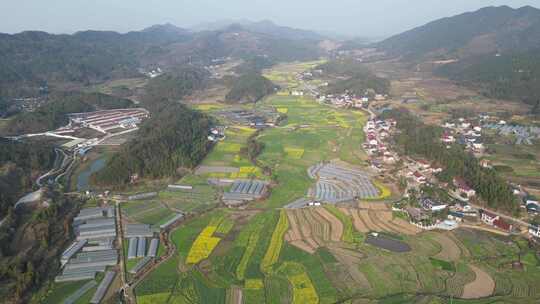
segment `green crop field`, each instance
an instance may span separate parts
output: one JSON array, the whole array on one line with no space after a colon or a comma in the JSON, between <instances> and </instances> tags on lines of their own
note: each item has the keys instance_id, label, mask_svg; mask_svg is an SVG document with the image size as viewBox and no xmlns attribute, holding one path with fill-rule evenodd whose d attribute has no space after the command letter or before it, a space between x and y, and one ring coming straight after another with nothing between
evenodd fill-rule
<instances>
[{"instance_id":1,"label":"green crop field","mask_svg":"<svg viewBox=\"0 0 540 304\"><path fill-rule=\"evenodd\" d=\"M152 200L153 201L136 201L123 203L121 206L121 211L130 219L136 222L144 223L145 224L156 225L161 222L165 219L171 215L171 211L166 205L161 202Z\"/></svg>"},{"instance_id":2,"label":"green crop field","mask_svg":"<svg viewBox=\"0 0 540 304\"><path fill-rule=\"evenodd\" d=\"M270 105L279 108L287 108L287 124L282 126L264 131L257 140L264 144L264 151L257 159L265 166L272 168L274 176L278 183L278 187L274 187L268 202L268 207L280 207L304 195L313 181L308 178L306 171L309 167L321 161L328 161L334 159L340 159L353 164L361 165L365 164L365 155L360 148L361 144L364 140L364 135L362 129L367 117L364 113L331 108L317 103L314 99L306 98L297 98L277 95L266 99L261 106Z\"/></svg>"}]
</instances>

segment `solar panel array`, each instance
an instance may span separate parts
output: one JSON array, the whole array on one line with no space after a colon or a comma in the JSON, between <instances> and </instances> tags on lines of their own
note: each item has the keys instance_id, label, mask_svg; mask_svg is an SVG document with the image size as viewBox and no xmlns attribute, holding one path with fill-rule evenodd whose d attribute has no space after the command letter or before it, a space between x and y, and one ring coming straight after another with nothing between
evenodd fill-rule
<instances>
[{"instance_id":1,"label":"solar panel array","mask_svg":"<svg viewBox=\"0 0 540 304\"><path fill-rule=\"evenodd\" d=\"M134 237L133 237L129 239L128 252L128 259L135 259L137 256L137 248L138 238Z\"/></svg>"},{"instance_id":2,"label":"solar panel array","mask_svg":"<svg viewBox=\"0 0 540 304\"><path fill-rule=\"evenodd\" d=\"M149 238L154 236L154 231L151 227L150 225L144 224L127 224L126 227L125 232L125 236L126 238L137 237L149 237Z\"/></svg>"},{"instance_id":3,"label":"solar panel array","mask_svg":"<svg viewBox=\"0 0 540 304\"><path fill-rule=\"evenodd\" d=\"M64 300L63 304L73 304L77 302L84 294L97 285L97 281L93 280L91 281L90 281L85 284L74 293Z\"/></svg>"},{"instance_id":4,"label":"solar panel array","mask_svg":"<svg viewBox=\"0 0 540 304\"><path fill-rule=\"evenodd\" d=\"M329 203L336 203L350 201L358 198L362 199L379 197L380 193L379 189L371 182L370 177L366 172L357 169L347 168L331 163L326 164L318 164L313 166L308 169L308 175L313 178L319 178L314 187L310 188L308 192L308 196L316 200Z\"/></svg>"},{"instance_id":5,"label":"solar panel array","mask_svg":"<svg viewBox=\"0 0 540 304\"><path fill-rule=\"evenodd\" d=\"M96 273L105 271L107 266L115 266L118 262L118 252L113 247L114 240L116 237L116 232L115 211L114 207L98 207L82 209L74 220L73 225L78 241L74 243L63 253L61 261L64 268L61 274L56 277L55 281L60 282L84 280L95 278Z\"/></svg>"},{"instance_id":6,"label":"solar panel array","mask_svg":"<svg viewBox=\"0 0 540 304\"><path fill-rule=\"evenodd\" d=\"M148 252L148 256L151 257L155 257L157 256L157 252L159 247L159 239L155 238L153 238L150 243L150 244Z\"/></svg>"},{"instance_id":7,"label":"solar panel array","mask_svg":"<svg viewBox=\"0 0 540 304\"><path fill-rule=\"evenodd\" d=\"M518 145L524 144L527 145L532 145L534 139L540 139L540 127L532 126L509 125L493 124L487 124L482 127L489 129L496 130L501 135L507 136L512 135L516 136L516 140L515 144Z\"/></svg>"},{"instance_id":8,"label":"solar panel array","mask_svg":"<svg viewBox=\"0 0 540 304\"><path fill-rule=\"evenodd\" d=\"M95 304L97 304L101 302L101 301L104 297L109 287L114 279L116 275L116 272L112 271L107 271L104 278L100 283L90 302L90 303Z\"/></svg>"},{"instance_id":9,"label":"solar panel array","mask_svg":"<svg viewBox=\"0 0 540 304\"><path fill-rule=\"evenodd\" d=\"M266 182L257 180L235 180L232 185L230 190L223 195L223 201L250 201L261 198L266 192L267 184Z\"/></svg>"},{"instance_id":10,"label":"solar panel array","mask_svg":"<svg viewBox=\"0 0 540 304\"><path fill-rule=\"evenodd\" d=\"M148 256L140 260L129 272L132 274L136 274L146 266L153 258Z\"/></svg>"},{"instance_id":11,"label":"solar panel array","mask_svg":"<svg viewBox=\"0 0 540 304\"><path fill-rule=\"evenodd\" d=\"M181 213L177 213L173 218L169 220L165 223L161 225L160 224L160 229L165 229L169 227L171 225L177 221L182 219L185 216Z\"/></svg>"},{"instance_id":12,"label":"solar panel array","mask_svg":"<svg viewBox=\"0 0 540 304\"><path fill-rule=\"evenodd\" d=\"M137 250L137 257L144 257L146 254L146 239L141 237L138 239Z\"/></svg>"}]
</instances>

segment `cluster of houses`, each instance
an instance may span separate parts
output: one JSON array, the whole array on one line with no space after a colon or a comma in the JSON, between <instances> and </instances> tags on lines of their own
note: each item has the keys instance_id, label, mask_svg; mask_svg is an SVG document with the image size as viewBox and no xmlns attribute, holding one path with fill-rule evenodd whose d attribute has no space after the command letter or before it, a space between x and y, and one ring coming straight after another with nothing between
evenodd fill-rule
<instances>
[{"instance_id":1,"label":"cluster of houses","mask_svg":"<svg viewBox=\"0 0 540 304\"><path fill-rule=\"evenodd\" d=\"M489 129L496 131L499 135L506 136L514 135L516 139L515 144L518 145L532 145L534 140L540 139L540 127L532 126L508 125L505 121L501 121L497 123L489 123L484 125L484 128Z\"/></svg>"},{"instance_id":2,"label":"cluster of houses","mask_svg":"<svg viewBox=\"0 0 540 304\"><path fill-rule=\"evenodd\" d=\"M360 109L364 108L364 109L368 108L370 100L366 93L364 96L357 96L348 92L344 92L346 93L333 95L334 94L322 95L317 96L317 98L320 103L324 103L332 105L337 107L344 108L355 108ZM376 94L374 98L375 101L385 100L386 96L380 94Z\"/></svg>"},{"instance_id":3,"label":"cluster of houses","mask_svg":"<svg viewBox=\"0 0 540 304\"><path fill-rule=\"evenodd\" d=\"M475 123L464 118L460 118L455 121L448 121L443 124L444 129L445 129L441 137L441 141L449 146L454 143L457 143L461 145L465 146L466 150L470 151L476 154L481 154L485 152L485 148L482 137L482 128L479 123Z\"/></svg>"},{"instance_id":4,"label":"cluster of houses","mask_svg":"<svg viewBox=\"0 0 540 304\"><path fill-rule=\"evenodd\" d=\"M393 165L400 159L397 153L389 149L387 142L393 132L395 131L396 121L392 119L382 120L377 119L373 120L368 120L364 128L364 132L366 135L366 140L363 147L369 157L372 168L380 172L384 171L384 165Z\"/></svg>"}]
</instances>

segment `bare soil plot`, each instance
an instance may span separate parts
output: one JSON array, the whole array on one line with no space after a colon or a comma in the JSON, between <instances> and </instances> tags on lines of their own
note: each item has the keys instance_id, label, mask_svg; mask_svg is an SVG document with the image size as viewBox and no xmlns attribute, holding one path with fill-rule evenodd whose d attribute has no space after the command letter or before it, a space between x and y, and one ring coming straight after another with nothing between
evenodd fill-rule
<instances>
[{"instance_id":1,"label":"bare soil plot","mask_svg":"<svg viewBox=\"0 0 540 304\"><path fill-rule=\"evenodd\" d=\"M414 235L420 233L422 230L419 228L402 219L398 218L394 218L391 223L396 226L402 233L409 235Z\"/></svg>"},{"instance_id":2,"label":"bare soil plot","mask_svg":"<svg viewBox=\"0 0 540 304\"><path fill-rule=\"evenodd\" d=\"M295 210L295 215L299 224L300 231L302 236L302 239L312 247L316 249L320 247L320 245L317 241L313 236L312 228L311 227L305 216L301 210Z\"/></svg>"},{"instance_id":3,"label":"bare soil plot","mask_svg":"<svg viewBox=\"0 0 540 304\"><path fill-rule=\"evenodd\" d=\"M315 253L316 249L318 246L313 240L309 239L309 241L306 239L301 231L301 227L295 213L296 210L287 210L287 214L290 226L289 230L285 236L285 240L289 242L292 245L311 254Z\"/></svg>"},{"instance_id":4,"label":"bare soil plot","mask_svg":"<svg viewBox=\"0 0 540 304\"><path fill-rule=\"evenodd\" d=\"M341 211L348 215L352 217L353 221L353 224L356 230L360 232L365 233L369 232L370 230L366 224L359 215L358 210L354 209L350 209L340 208Z\"/></svg>"},{"instance_id":5,"label":"bare soil plot","mask_svg":"<svg viewBox=\"0 0 540 304\"><path fill-rule=\"evenodd\" d=\"M369 202L362 202L358 204L360 208L366 208L372 210L389 210L388 206L387 205L383 203Z\"/></svg>"},{"instance_id":6,"label":"bare soil plot","mask_svg":"<svg viewBox=\"0 0 540 304\"><path fill-rule=\"evenodd\" d=\"M316 208L315 211L323 218L330 223L330 230L331 234L330 235L330 239L337 242L341 240L341 237L343 233L343 225L339 219L338 219L324 208Z\"/></svg>"},{"instance_id":7,"label":"bare soil plot","mask_svg":"<svg viewBox=\"0 0 540 304\"><path fill-rule=\"evenodd\" d=\"M480 298L487 297L492 295L495 287L495 283L489 274L484 271L476 266L472 265L468 265L474 272L476 276L474 281L465 285L462 298L467 299L475 299Z\"/></svg>"},{"instance_id":8,"label":"bare soil plot","mask_svg":"<svg viewBox=\"0 0 540 304\"><path fill-rule=\"evenodd\" d=\"M434 238L441 246L441 252L436 255L436 258L448 261L458 261L461 256L461 250L454 240L453 240L446 235L441 233L434 234Z\"/></svg>"},{"instance_id":9,"label":"bare soil plot","mask_svg":"<svg viewBox=\"0 0 540 304\"><path fill-rule=\"evenodd\" d=\"M195 174L199 175L211 173L235 173L239 172L239 168L224 166L200 166L196 169Z\"/></svg>"},{"instance_id":10,"label":"bare soil plot","mask_svg":"<svg viewBox=\"0 0 540 304\"><path fill-rule=\"evenodd\" d=\"M358 210L358 213L360 217L366 225L367 229L370 231L382 231L382 229L377 225L374 222L371 218L368 210Z\"/></svg>"},{"instance_id":11,"label":"bare soil plot","mask_svg":"<svg viewBox=\"0 0 540 304\"><path fill-rule=\"evenodd\" d=\"M379 227L384 231L392 233L396 233L398 234L400 233L399 229L394 228L390 223L392 219L392 213L390 212L380 212L369 210L368 214Z\"/></svg>"},{"instance_id":12,"label":"bare soil plot","mask_svg":"<svg viewBox=\"0 0 540 304\"><path fill-rule=\"evenodd\" d=\"M325 243L331 241L331 223L324 218L318 213L317 213L315 209L309 208L304 210L306 217L312 228L312 230L317 238L321 240Z\"/></svg>"}]
</instances>

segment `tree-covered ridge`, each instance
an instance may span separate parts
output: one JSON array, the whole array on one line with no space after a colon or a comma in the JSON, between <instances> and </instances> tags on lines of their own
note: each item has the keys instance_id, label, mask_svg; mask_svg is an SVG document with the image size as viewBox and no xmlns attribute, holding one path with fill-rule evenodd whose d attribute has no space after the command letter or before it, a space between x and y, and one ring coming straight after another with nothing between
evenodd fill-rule
<instances>
[{"instance_id":1,"label":"tree-covered ridge","mask_svg":"<svg viewBox=\"0 0 540 304\"><path fill-rule=\"evenodd\" d=\"M388 94L390 91L390 81L384 78L378 77L363 64L355 59L349 58L345 59L341 59L333 60L318 66L325 74L341 78L335 82L329 85L326 92L332 94L340 94L347 91L356 95L364 95L367 91L369 95L378 94Z\"/></svg>"},{"instance_id":2,"label":"tree-covered ridge","mask_svg":"<svg viewBox=\"0 0 540 304\"><path fill-rule=\"evenodd\" d=\"M239 77L235 80L232 87L230 91L226 96L226 102L256 102L268 95L273 93L277 86L268 79L256 72L252 72L247 74L246 74Z\"/></svg>"},{"instance_id":3,"label":"tree-covered ridge","mask_svg":"<svg viewBox=\"0 0 540 304\"><path fill-rule=\"evenodd\" d=\"M144 105L151 109L162 101L178 101L184 97L191 94L195 91L204 88L209 74L206 70L190 65L186 65L174 69L171 71L158 77L151 79L145 87L145 95L143 99Z\"/></svg>"},{"instance_id":4,"label":"tree-covered ridge","mask_svg":"<svg viewBox=\"0 0 540 304\"><path fill-rule=\"evenodd\" d=\"M132 32L124 34L114 32L96 31L85 31L70 35L55 35L42 32L25 32L12 35L0 34L0 75L3 83L11 83L21 81L27 81L78 82L85 83L105 80L115 76L125 77L138 74L139 60L143 59L149 48L156 45L166 45L171 43L184 41L188 38L180 33L174 33L159 31Z\"/></svg>"},{"instance_id":5,"label":"tree-covered ridge","mask_svg":"<svg viewBox=\"0 0 540 304\"><path fill-rule=\"evenodd\" d=\"M510 212L514 212L519 209L519 204L515 198L511 188L507 182L492 169L483 168L472 154L465 152L462 147L456 144L449 149L439 141L443 131L441 127L436 127L424 124L415 116L405 109L394 109L383 113L381 118L392 118L397 120L397 127L401 132L394 137L397 148L404 154L424 158L443 166L444 170L438 177L443 181L451 183L454 177L461 177L473 188L474 188L481 199L486 202L487 206L492 208Z\"/></svg>"},{"instance_id":6,"label":"tree-covered ridge","mask_svg":"<svg viewBox=\"0 0 540 304\"><path fill-rule=\"evenodd\" d=\"M137 175L141 178L157 178L181 174L182 169L193 168L205 157L210 147L207 137L211 122L210 118L200 112L192 110L180 103L170 103L153 112L151 118L145 121L138 132L137 137L124 145L119 153L115 154L107 163L106 168L93 175L93 181L99 185L109 185L121 186L130 182L130 177Z\"/></svg>"},{"instance_id":7,"label":"tree-covered ridge","mask_svg":"<svg viewBox=\"0 0 540 304\"><path fill-rule=\"evenodd\" d=\"M540 50L530 52L510 54L505 54L497 56L484 56L465 61L448 64L441 67L437 70L438 74L448 77L463 85L471 86L479 88L482 93L488 97L523 101L534 106L540 99Z\"/></svg>"},{"instance_id":8,"label":"tree-covered ridge","mask_svg":"<svg viewBox=\"0 0 540 304\"><path fill-rule=\"evenodd\" d=\"M72 113L92 111L102 109L128 108L134 105L130 100L99 93L65 92L55 92L48 96L48 102L33 112L20 113L10 120L9 124L6 129L7 134L14 134L40 132L51 130L67 124L68 122L67 114Z\"/></svg>"},{"instance_id":9,"label":"tree-covered ridge","mask_svg":"<svg viewBox=\"0 0 540 304\"><path fill-rule=\"evenodd\" d=\"M13 206L18 199L27 191L31 189L33 184L33 177L39 172L44 172L51 166L54 159L54 153L53 148L45 144L33 144L13 141L4 139L0 139L0 219L4 216L9 207Z\"/></svg>"},{"instance_id":10,"label":"tree-covered ridge","mask_svg":"<svg viewBox=\"0 0 540 304\"><path fill-rule=\"evenodd\" d=\"M70 233L70 223L81 203L78 199L69 199L59 192L48 189L45 189L44 197L48 198L49 208L41 208L31 211L31 217L29 211L22 208L15 210L11 209L0 228L0 280L2 303L42 303L41 296L36 292L47 282L51 282L60 268L59 256L69 243L71 238ZM38 297L31 301L30 297Z\"/></svg>"},{"instance_id":11,"label":"tree-covered ridge","mask_svg":"<svg viewBox=\"0 0 540 304\"><path fill-rule=\"evenodd\" d=\"M507 6L500 7L486 7L474 12L465 13L452 17L439 19L422 26L389 38L377 44L376 47L383 50L392 55L403 56L410 58L420 58L424 56L444 58L446 56L456 56L465 57L472 54L486 54L519 50L521 51L540 48L540 10L529 6L517 9L513 9Z\"/></svg>"}]
</instances>

